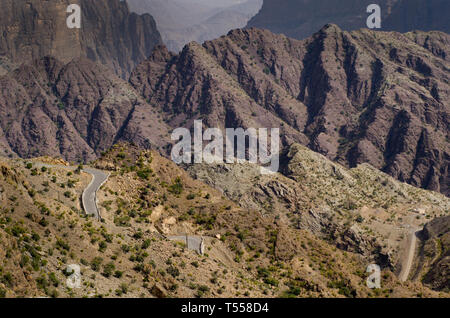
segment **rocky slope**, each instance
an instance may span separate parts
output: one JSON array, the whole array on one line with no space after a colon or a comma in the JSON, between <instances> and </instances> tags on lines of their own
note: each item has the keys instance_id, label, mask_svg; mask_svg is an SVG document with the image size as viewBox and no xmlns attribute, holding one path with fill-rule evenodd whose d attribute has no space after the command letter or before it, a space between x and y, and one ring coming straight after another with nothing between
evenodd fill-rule
<instances>
[{"instance_id":1,"label":"rocky slope","mask_svg":"<svg viewBox=\"0 0 450 318\"><path fill-rule=\"evenodd\" d=\"M405 246L410 227L417 228L424 224L428 219L450 214L450 200L442 195L401 183L367 164L363 164L349 170L300 145L292 145L284 158L284 174L261 175L258 166L250 164L198 164L190 166L188 170L192 176L220 190L224 195L244 208L258 210L261 214L278 218L295 228L307 230L341 249L360 254L383 266L398 270L401 265L400 259L404 256ZM426 212L420 215L419 210Z\"/></svg>"},{"instance_id":2,"label":"rocky slope","mask_svg":"<svg viewBox=\"0 0 450 318\"><path fill-rule=\"evenodd\" d=\"M431 288L437 290L450 291L450 262L450 216L443 216L438 218L437 218L426 224L423 230L420 234L421 241L419 253L419 258L416 264L414 278L418 279Z\"/></svg>"},{"instance_id":3,"label":"rocky slope","mask_svg":"<svg viewBox=\"0 0 450 318\"><path fill-rule=\"evenodd\" d=\"M66 64L50 57L44 57L29 65L23 65L0 78L0 142L3 155L11 156L32 157L42 155L61 156L70 161L89 161L99 156L101 151L109 149L117 140L129 140L146 147L164 145L161 135L168 139L168 130L164 124L159 122L158 115L126 82L117 77L109 70L87 59L76 59Z\"/></svg>"},{"instance_id":4,"label":"rocky slope","mask_svg":"<svg viewBox=\"0 0 450 318\"><path fill-rule=\"evenodd\" d=\"M262 127L267 128L280 127L284 144L298 142L336 161L351 167L366 162L402 181L421 187L449 194L449 120L449 34L437 32L390 33L365 30L348 33L333 25L328 25L311 37L301 42L258 29L234 30L227 36L201 45L194 43L188 44L178 56L170 53L163 47L159 47L152 57L137 67L129 81L143 97L163 111L167 123L172 127L191 126L194 119L203 119L204 124L211 127Z\"/></svg>"},{"instance_id":5,"label":"rocky slope","mask_svg":"<svg viewBox=\"0 0 450 318\"><path fill-rule=\"evenodd\" d=\"M193 180L173 163L153 152L143 151L128 145L117 145L95 163L96 167L110 170L111 176L99 192L99 201L103 223L81 215L78 199L90 178L83 173L69 172L64 167L40 169L36 160L29 161L0 159L0 257L2 261L0 269L0 297L46 296L57 297L308 297L446 297L447 293L437 293L417 283L404 284L398 281L390 269L386 268L382 271L383 289L370 290L365 286L367 259L359 254L340 250L303 229L296 229L274 215L262 216L258 211L242 208L223 197L221 193L198 181ZM205 240L205 253L200 255L178 243L168 240L169 235L202 235ZM81 272L81 288L67 289L67 267L72 264L80 265Z\"/></svg>"},{"instance_id":6,"label":"rocky slope","mask_svg":"<svg viewBox=\"0 0 450 318\"><path fill-rule=\"evenodd\" d=\"M2 9L0 13L0 56L5 56L15 63L28 63L35 59L50 55L66 63L75 58L80 58L84 57L105 65L112 69L121 77L127 78L134 66L149 56L154 46L161 43L161 38L153 19L149 14L139 15L130 12L125 2L118 0L78 0L74 1L64 0L60 1L20 0L1 0ZM69 29L66 24L66 20L69 14L65 12L69 4L79 4L82 11L82 24L80 29Z\"/></svg>"},{"instance_id":7,"label":"rocky slope","mask_svg":"<svg viewBox=\"0 0 450 318\"><path fill-rule=\"evenodd\" d=\"M262 5L262 0L212 1L180 0L127 0L132 11L139 13L149 13L155 17L158 28L162 35L163 40L168 49L174 52L180 52L186 43L193 41L201 43L207 40L212 40L228 33L229 30L245 27L250 18L256 14Z\"/></svg>"},{"instance_id":8,"label":"rocky slope","mask_svg":"<svg viewBox=\"0 0 450 318\"><path fill-rule=\"evenodd\" d=\"M307 38L327 23L334 23L345 30L355 30L366 27L366 20L369 15L366 11L367 6L375 2L368 0L323 0L319 1L309 0L264 0L263 6L259 13L249 21L248 26L268 29L276 33L282 33L288 36L299 39ZM450 23L447 15L450 10L450 3L445 0L382 0L375 3L381 6L382 31L391 31L406 32L416 30L429 31L436 30L450 33Z\"/></svg>"},{"instance_id":9,"label":"rocky slope","mask_svg":"<svg viewBox=\"0 0 450 318\"><path fill-rule=\"evenodd\" d=\"M0 76L7 74L9 72L17 67L17 65L16 65L9 60L8 58L4 57L0 57Z\"/></svg>"}]
</instances>

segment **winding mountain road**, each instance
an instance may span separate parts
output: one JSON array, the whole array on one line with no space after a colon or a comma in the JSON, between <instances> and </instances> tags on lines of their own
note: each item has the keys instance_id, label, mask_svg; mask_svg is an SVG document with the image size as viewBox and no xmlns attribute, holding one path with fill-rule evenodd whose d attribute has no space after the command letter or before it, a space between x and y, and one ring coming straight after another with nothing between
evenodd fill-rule
<instances>
[{"instance_id":1,"label":"winding mountain road","mask_svg":"<svg viewBox=\"0 0 450 318\"><path fill-rule=\"evenodd\" d=\"M101 218L98 207L97 202L97 192L103 184L108 180L109 174L97 169L89 168L84 168L83 171L92 175L92 179L88 186L84 189L82 196L82 204L86 214L88 215L92 215L99 220L101 220Z\"/></svg>"},{"instance_id":2,"label":"winding mountain road","mask_svg":"<svg viewBox=\"0 0 450 318\"><path fill-rule=\"evenodd\" d=\"M413 229L410 234L409 243L410 241L408 252L402 263L402 267L401 271L399 275L399 279L404 282L408 279L412 266L414 258L417 240L417 233L418 229Z\"/></svg>"},{"instance_id":3,"label":"winding mountain road","mask_svg":"<svg viewBox=\"0 0 450 318\"><path fill-rule=\"evenodd\" d=\"M82 206L84 210L87 215L92 215L96 218L101 221L101 217L99 211L97 203L97 192L100 188L107 180L110 174L97 169L91 168L83 168L82 172L83 171L91 175L92 179L88 186L84 190L82 196ZM72 171L76 171L76 167L72 166L58 165L47 164L39 162L35 162L35 167L42 168L40 167L55 168L60 168Z\"/></svg>"}]
</instances>

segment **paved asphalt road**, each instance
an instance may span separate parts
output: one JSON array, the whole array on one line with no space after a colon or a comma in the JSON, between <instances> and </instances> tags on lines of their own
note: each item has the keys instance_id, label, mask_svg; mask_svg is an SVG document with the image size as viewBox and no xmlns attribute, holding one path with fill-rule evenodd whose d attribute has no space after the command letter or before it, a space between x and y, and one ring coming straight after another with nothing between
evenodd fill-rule
<instances>
[{"instance_id":1,"label":"paved asphalt road","mask_svg":"<svg viewBox=\"0 0 450 318\"><path fill-rule=\"evenodd\" d=\"M200 254L202 255L203 254L202 243L202 238L197 236L189 236L183 235L181 236L169 236L168 239L174 241L180 241L186 244L188 249L196 251Z\"/></svg>"},{"instance_id":2,"label":"paved asphalt road","mask_svg":"<svg viewBox=\"0 0 450 318\"><path fill-rule=\"evenodd\" d=\"M97 200L96 196L97 192L104 183L109 178L109 174L97 169L89 168L84 168L83 171L88 173L92 175L93 177L89 185L87 186L82 195L82 202L84 210L87 215L95 215L93 216L101 221L101 218L97 204Z\"/></svg>"},{"instance_id":3,"label":"paved asphalt road","mask_svg":"<svg viewBox=\"0 0 450 318\"><path fill-rule=\"evenodd\" d=\"M99 220L101 219L98 208L96 200L96 194L99 189L108 178L109 174L97 169L89 168L84 167L83 171L89 174L93 177L91 181L88 186L84 190L82 196L82 203L84 211L88 215L92 215ZM39 168L44 166L48 168L60 168L73 171L77 168L73 166L55 165L47 164L39 162L35 162L34 165L35 167Z\"/></svg>"}]
</instances>

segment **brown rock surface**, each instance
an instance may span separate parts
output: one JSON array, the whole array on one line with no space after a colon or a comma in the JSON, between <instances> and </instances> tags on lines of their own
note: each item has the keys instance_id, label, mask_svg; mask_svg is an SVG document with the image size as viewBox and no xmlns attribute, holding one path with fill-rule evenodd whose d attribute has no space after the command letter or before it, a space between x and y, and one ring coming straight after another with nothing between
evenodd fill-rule
<instances>
[{"instance_id":1,"label":"brown rock surface","mask_svg":"<svg viewBox=\"0 0 450 318\"><path fill-rule=\"evenodd\" d=\"M23 65L14 71L0 78L0 125L3 135L0 140L5 146L2 150L8 155L18 155L22 157L30 157L42 155L61 156L70 161L88 161L94 159L103 151L110 148L117 140L130 140L142 146L161 145L162 141L159 135L168 134L164 124L158 122L154 110L149 107L128 84L103 67L94 63L87 59L76 59L65 65L52 57L44 57L29 65Z\"/></svg>"}]
</instances>

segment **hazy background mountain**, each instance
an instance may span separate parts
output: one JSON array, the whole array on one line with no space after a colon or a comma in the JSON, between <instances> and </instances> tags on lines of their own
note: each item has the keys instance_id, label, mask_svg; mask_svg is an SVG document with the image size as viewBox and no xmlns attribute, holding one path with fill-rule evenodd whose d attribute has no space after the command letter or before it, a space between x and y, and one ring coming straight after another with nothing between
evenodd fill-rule
<instances>
[{"instance_id":1,"label":"hazy background mountain","mask_svg":"<svg viewBox=\"0 0 450 318\"><path fill-rule=\"evenodd\" d=\"M20 0L0 0L1 7L0 16L0 56L3 56L3 62L0 62L0 74L4 73L5 65L9 64L8 69L14 63L30 62L35 59L50 55L66 63L75 58L86 58L104 65L115 71L117 75L126 78L135 65L149 56L154 46L161 43L161 37L156 28L155 20L148 14L140 15L130 12L125 2L118 0L64 0L60 1ZM81 29L69 29L66 24L67 14L66 10L69 4L79 4L82 10ZM11 62L6 62L6 58Z\"/></svg>"},{"instance_id":2,"label":"hazy background mountain","mask_svg":"<svg viewBox=\"0 0 450 318\"><path fill-rule=\"evenodd\" d=\"M264 0L261 11L249 21L248 26L268 29L276 33L281 33L294 38L303 39L309 36L328 23L334 23L344 30L355 30L366 27L366 20L369 14L365 13L367 6L375 2L373 0ZM428 31L435 30L450 32L450 1L446 0L381 0L376 2L382 8L382 30L405 32L416 30Z\"/></svg>"},{"instance_id":3,"label":"hazy background mountain","mask_svg":"<svg viewBox=\"0 0 450 318\"><path fill-rule=\"evenodd\" d=\"M201 43L207 40L211 40L226 34L232 29L244 27L250 19L258 12L262 5L262 0L214 0L210 1L200 0L127 0L131 11L142 13L149 13L156 19L158 28L162 35L164 43L172 51L177 52L181 50L185 44L194 41Z\"/></svg>"}]
</instances>

